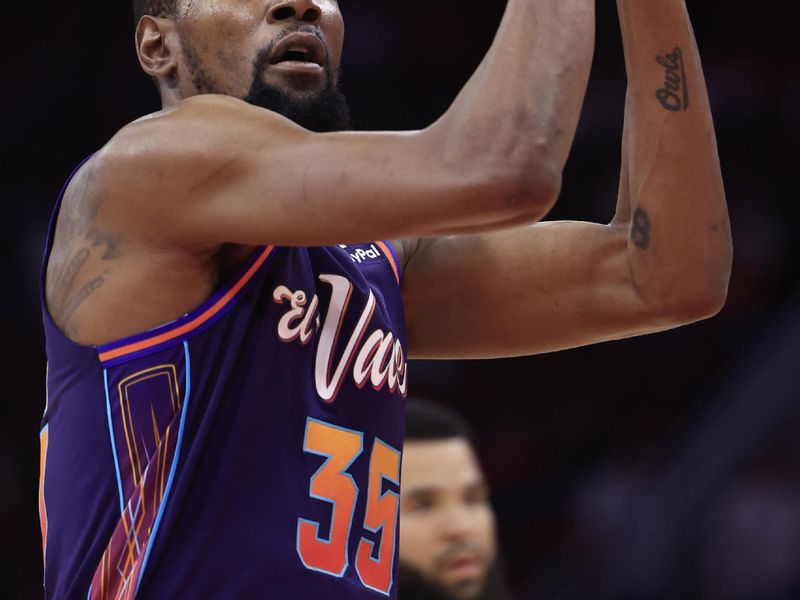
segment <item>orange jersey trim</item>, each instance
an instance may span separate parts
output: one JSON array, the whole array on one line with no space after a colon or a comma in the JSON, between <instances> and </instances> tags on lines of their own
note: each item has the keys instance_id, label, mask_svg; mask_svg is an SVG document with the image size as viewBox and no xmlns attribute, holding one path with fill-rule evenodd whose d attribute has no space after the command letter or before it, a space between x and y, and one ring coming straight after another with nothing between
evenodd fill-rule
<instances>
[{"instance_id":1,"label":"orange jersey trim","mask_svg":"<svg viewBox=\"0 0 800 600\"><path fill-rule=\"evenodd\" d=\"M45 427L40 434L40 469L39 492L39 506L40 526L42 538L42 545L43 557L46 561L46 556L47 534L48 526L46 505L44 495L44 486L46 470L47 455L49 440L49 427Z\"/></svg>"},{"instance_id":2,"label":"orange jersey trim","mask_svg":"<svg viewBox=\"0 0 800 600\"><path fill-rule=\"evenodd\" d=\"M214 304L190 321L173 329L146 339L100 353L99 358L101 362L106 362L168 342L185 335L203 325L226 307L252 278L273 251L275 246L268 246L238 281L220 298Z\"/></svg>"},{"instance_id":3,"label":"orange jersey trim","mask_svg":"<svg viewBox=\"0 0 800 600\"><path fill-rule=\"evenodd\" d=\"M396 261L394 254L384 241L376 241L375 243L381 250L385 255L393 271L398 284L400 283L400 275L399 266Z\"/></svg>"}]
</instances>

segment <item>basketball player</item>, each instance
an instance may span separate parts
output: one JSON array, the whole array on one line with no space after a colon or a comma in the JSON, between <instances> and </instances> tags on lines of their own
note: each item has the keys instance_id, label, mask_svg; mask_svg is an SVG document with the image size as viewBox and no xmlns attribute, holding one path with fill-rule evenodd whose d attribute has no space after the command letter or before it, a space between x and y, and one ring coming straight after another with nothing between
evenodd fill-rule
<instances>
[{"instance_id":1,"label":"basketball player","mask_svg":"<svg viewBox=\"0 0 800 600\"><path fill-rule=\"evenodd\" d=\"M457 414L433 403L418 399L409 399L406 408L406 424L403 454L399 558L400 570L398 596L400 600L502 600L508 597L498 563L494 512L490 504L488 487L473 448L469 427Z\"/></svg>"},{"instance_id":2,"label":"basketball player","mask_svg":"<svg viewBox=\"0 0 800 600\"><path fill-rule=\"evenodd\" d=\"M137 57L160 91L164 109L127 125L74 172L59 199L50 233L43 279L49 398L43 422L40 498L47 598L275 598L347 600L396 595L396 534L407 357L494 357L537 353L661 330L713 315L725 300L731 253L724 194L701 67L683 0L618 0L630 79L620 194L612 223L537 223L554 203L578 119L593 53L594 0L510 0L495 41L475 74L439 121L421 132L345 132L347 111L337 87L344 23L335 0L135 0Z\"/></svg>"}]
</instances>

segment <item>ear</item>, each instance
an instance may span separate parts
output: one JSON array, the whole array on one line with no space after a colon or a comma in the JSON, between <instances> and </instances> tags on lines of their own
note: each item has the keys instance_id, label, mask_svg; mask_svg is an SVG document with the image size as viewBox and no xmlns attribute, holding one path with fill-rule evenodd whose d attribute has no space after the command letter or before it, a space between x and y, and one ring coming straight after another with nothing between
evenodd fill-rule
<instances>
[{"instance_id":1,"label":"ear","mask_svg":"<svg viewBox=\"0 0 800 600\"><path fill-rule=\"evenodd\" d=\"M138 23L136 31L136 45L139 61L144 71L149 75L156 78L167 80L172 79L177 72L178 56L177 40L174 22L168 19L150 16L143 16Z\"/></svg>"}]
</instances>

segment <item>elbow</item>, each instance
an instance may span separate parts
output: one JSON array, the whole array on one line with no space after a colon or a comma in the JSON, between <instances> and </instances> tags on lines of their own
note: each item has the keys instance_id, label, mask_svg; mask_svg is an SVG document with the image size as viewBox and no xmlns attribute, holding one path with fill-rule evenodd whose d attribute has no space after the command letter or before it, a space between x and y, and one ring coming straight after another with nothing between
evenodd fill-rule
<instances>
[{"instance_id":1,"label":"elbow","mask_svg":"<svg viewBox=\"0 0 800 600\"><path fill-rule=\"evenodd\" d=\"M727 297L727 291L707 290L709 291L699 291L693 295L683 294L682 297L670 303L667 311L668 315L675 324L679 325L693 323L713 317L720 313L725 305Z\"/></svg>"},{"instance_id":2,"label":"elbow","mask_svg":"<svg viewBox=\"0 0 800 600\"><path fill-rule=\"evenodd\" d=\"M634 277L634 285L645 303L650 307L654 317L668 327L678 326L692 323L713 317L720 313L726 304L732 267L733 251L729 240L703 252L693 252L694 260L683 260L665 265L653 270L638 271L639 275Z\"/></svg>"},{"instance_id":3,"label":"elbow","mask_svg":"<svg viewBox=\"0 0 800 600\"><path fill-rule=\"evenodd\" d=\"M562 173L551 157L544 153L538 153L523 160L510 160L488 167L488 184L492 189L487 196L493 198L495 205L493 209L501 213L515 224L526 224L540 221L551 211L560 193Z\"/></svg>"},{"instance_id":4,"label":"elbow","mask_svg":"<svg viewBox=\"0 0 800 600\"><path fill-rule=\"evenodd\" d=\"M422 132L433 150L436 161L440 164L448 182L461 191L462 197L474 215L480 214L494 223L521 224L539 221L551 210L560 193L562 169L548 140L523 135L518 131L509 131L503 120L479 119L466 128L446 117Z\"/></svg>"},{"instance_id":5,"label":"elbow","mask_svg":"<svg viewBox=\"0 0 800 600\"><path fill-rule=\"evenodd\" d=\"M710 318L719 314L724 307L727 299L728 285L728 276L710 278L704 282L694 283L683 281L672 287L671 291L663 294L659 312L674 325L682 325L696 322Z\"/></svg>"},{"instance_id":6,"label":"elbow","mask_svg":"<svg viewBox=\"0 0 800 600\"><path fill-rule=\"evenodd\" d=\"M732 267L732 247L728 244L714 252L714 259L709 261L701 261L690 269L685 269L683 278L671 287L673 293L666 296L670 298L669 307L669 312L679 323L690 323L710 318L720 313L726 304Z\"/></svg>"},{"instance_id":7,"label":"elbow","mask_svg":"<svg viewBox=\"0 0 800 600\"><path fill-rule=\"evenodd\" d=\"M551 158L526 163L524 168L518 170L515 182L515 188L525 212L531 220L538 221L545 217L552 209L560 195L562 182L562 173Z\"/></svg>"}]
</instances>

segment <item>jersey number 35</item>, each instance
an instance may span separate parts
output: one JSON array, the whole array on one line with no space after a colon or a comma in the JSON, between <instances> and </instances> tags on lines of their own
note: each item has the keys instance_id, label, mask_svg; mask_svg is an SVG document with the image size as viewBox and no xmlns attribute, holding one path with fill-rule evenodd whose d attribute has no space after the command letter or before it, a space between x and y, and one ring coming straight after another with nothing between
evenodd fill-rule
<instances>
[{"instance_id":1,"label":"jersey number 35","mask_svg":"<svg viewBox=\"0 0 800 600\"><path fill-rule=\"evenodd\" d=\"M300 518L297 527L297 552L306 568L343 578L349 566L349 541L359 488L352 476L347 471L362 453L364 446L363 433L309 418L306 427L303 452L326 457L325 461L310 480L310 498L332 504L331 526L327 539L320 536L320 523ZM389 490L383 492L385 479L399 486L401 452L375 437L370 458L366 509L363 528L373 533L380 542L377 557L373 557L376 543L362 536L357 547L355 568L361 583L372 590L388 595L391 590L399 500L399 493Z\"/></svg>"}]
</instances>

